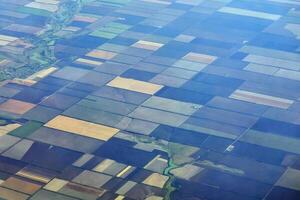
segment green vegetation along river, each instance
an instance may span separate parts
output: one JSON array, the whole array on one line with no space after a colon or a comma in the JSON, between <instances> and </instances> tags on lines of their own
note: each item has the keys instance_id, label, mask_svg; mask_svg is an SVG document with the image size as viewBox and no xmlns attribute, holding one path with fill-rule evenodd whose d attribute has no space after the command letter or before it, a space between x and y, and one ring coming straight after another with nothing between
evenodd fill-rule
<instances>
[{"instance_id":1,"label":"green vegetation along river","mask_svg":"<svg viewBox=\"0 0 300 200\"><path fill-rule=\"evenodd\" d=\"M16 61L21 64L21 67L9 67L1 71L0 77L0 81L16 78L24 78L44 68L46 68L56 63L57 61L54 54L54 47L57 41L62 38L56 34L68 25L71 21L74 15L78 13L83 5L88 2L93 0L62 0L58 6L58 10L50 15L44 28L40 34L33 38L21 38L25 41L33 45L31 48L25 49L23 56L15 55L4 55L4 57L12 58L13 61Z\"/></svg>"}]
</instances>

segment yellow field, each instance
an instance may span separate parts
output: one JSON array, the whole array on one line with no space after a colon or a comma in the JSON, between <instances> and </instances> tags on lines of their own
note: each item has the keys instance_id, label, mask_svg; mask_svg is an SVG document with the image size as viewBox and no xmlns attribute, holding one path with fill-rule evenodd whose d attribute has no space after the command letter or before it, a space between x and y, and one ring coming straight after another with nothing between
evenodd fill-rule
<instances>
[{"instance_id":1,"label":"yellow field","mask_svg":"<svg viewBox=\"0 0 300 200\"><path fill-rule=\"evenodd\" d=\"M126 197L120 195L119 196L114 199L116 200L122 200Z\"/></svg>"},{"instance_id":2,"label":"yellow field","mask_svg":"<svg viewBox=\"0 0 300 200\"><path fill-rule=\"evenodd\" d=\"M118 129L102 125L80 120L73 118L60 115L50 121L46 124L44 125L47 127L56 129L80 135L97 139L106 141L109 139L119 131Z\"/></svg>"},{"instance_id":3,"label":"yellow field","mask_svg":"<svg viewBox=\"0 0 300 200\"><path fill-rule=\"evenodd\" d=\"M9 124L4 126L0 126L0 136L4 135L16 129L17 127L18 129L21 125L16 123L14 124Z\"/></svg>"},{"instance_id":4,"label":"yellow field","mask_svg":"<svg viewBox=\"0 0 300 200\"><path fill-rule=\"evenodd\" d=\"M126 171L127 172L133 167L131 166L127 166L126 168L121 171L121 172L117 174L117 177L122 177L125 173L126 175Z\"/></svg>"},{"instance_id":5,"label":"yellow field","mask_svg":"<svg viewBox=\"0 0 300 200\"><path fill-rule=\"evenodd\" d=\"M106 85L113 87L129 90L142 93L149 94L153 95L163 87L162 85L154 84L142 81L131 79L119 77L117 77L114 79Z\"/></svg>"},{"instance_id":6,"label":"yellow field","mask_svg":"<svg viewBox=\"0 0 300 200\"><path fill-rule=\"evenodd\" d=\"M148 185L157 187L162 188L163 188L164 185L168 179L168 176L165 176L158 173L154 173L152 174L143 181L143 183Z\"/></svg>"},{"instance_id":7,"label":"yellow field","mask_svg":"<svg viewBox=\"0 0 300 200\"><path fill-rule=\"evenodd\" d=\"M82 58L78 58L76 61L76 63L88 64L89 65L99 66L103 64L102 62L91 60Z\"/></svg>"},{"instance_id":8,"label":"yellow field","mask_svg":"<svg viewBox=\"0 0 300 200\"><path fill-rule=\"evenodd\" d=\"M37 72L30 76L26 79L24 80L39 80L43 78L56 71L58 69L55 67L49 67L49 68L41 70Z\"/></svg>"},{"instance_id":9,"label":"yellow field","mask_svg":"<svg viewBox=\"0 0 300 200\"><path fill-rule=\"evenodd\" d=\"M95 167L94 166L93 171L102 172L114 163L115 161L108 159L106 159L104 160Z\"/></svg>"},{"instance_id":10,"label":"yellow field","mask_svg":"<svg viewBox=\"0 0 300 200\"><path fill-rule=\"evenodd\" d=\"M164 45L162 44L148 41L140 40L131 46L133 46L133 47L145 49L149 50L153 50L154 51L158 49Z\"/></svg>"},{"instance_id":11,"label":"yellow field","mask_svg":"<svg viewBox=\"0 0 300 200\"><path fill-rule=\"evenodd\" d=\"M68 181L60 179L54 178L54 179L50 181L47 185L44 186L44 189L55 192L59 191L59 190L65 186L68 182Z\"/></svg>"}]
</instances>

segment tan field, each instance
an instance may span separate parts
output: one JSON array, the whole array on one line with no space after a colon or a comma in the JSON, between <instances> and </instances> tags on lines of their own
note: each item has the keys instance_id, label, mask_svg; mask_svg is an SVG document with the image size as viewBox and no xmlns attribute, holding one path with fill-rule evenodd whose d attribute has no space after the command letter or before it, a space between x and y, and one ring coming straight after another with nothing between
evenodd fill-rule
<instances>
[{"instance_id":1,"label":"tan field","mask_svg":"<svg viewBox=\"0 0 300 200\"><path fill-rule=\"evenodd\" d=\"M33 104L21 101L12 99L9 99L9 100L5 102L0 105L0 110L16 114L20 114L20 115L25 113L34 107L36 106Z\"/></svg>"},{"instance_id":2,"label":"tan field","mask_svg":"<svg viewBox=\"0 0 300 200\"><path fill-rule=\"evenodd\" d=\"M102 59L107 59L107 60L112 58L118 54L112 52L100 50L95 49L95 50L92 51L85 55L88 55L86 56Z\"/></svg>"},{"instance_id":3,"label":"tan field","mask_svg":"<svg viewBox=\"0 0 300 200\"><path fill-rule=\"evenodd\" d=\"M168 178L167 176L162 175L158 173L154 173L152 174L143 181L143 183L148 185L157 187L162 188L163 188L164 184L167 182Z\"/></svg>"},{"instance_id":4,"label":"tan field","mask_svg":"<svg viewBox=\"0 0 300 200\"><path fill-rule=\"evenodd\" d=\"M1 185L7 188L9 188L18 191L28 194L32 194L36 192L36 191L40 189L41 185L27 181L23 180L19 178L14 177L10 177L2 184Z\"/></svg>"},{"instance_id":5,"label":"tan field","mask_svg":"<svg viewBox=\"0 0 300 200\"><path fill-rule=\"evenodd\" d=\"M183 57L183 59L191 61L204 63L209 64L213 62L215 59L216 61L216 57L214 56L202 54L194 53L195 52L191 52L189 53Z\"/></svg>"},{"instance_id":6,"label":"tan field","mask_svg":"<svg viewBox=\"0 0 300 200\"><path fill-rule=\"evenodd\" d=\"M106 85L113 87L129 90L142 93L149 94L153 95L163 87L162 85L154 84L142 81L135 80L126 78L118 77L117 77L114 79Z\"/></svg>"},{"instance_id":7,"label":"tan field","mask_svg":"<svg viewBox=\"0 0 300 200\"><path fill-rule=\"evenodd\" d=\"M97 139L106 141L116 134L119 130L118 129L102 125L93 123L64 116L61 115L56 117L50 121L46 124L44 125L47 127L56 129L76 134L80 135Z\"/></svg>"},{"instance_id":8,"label":"tan field","mask_svg":"<svg viewBox=\"0 0 300 200\"><path fill-rule=\"evenodd\" d=\"M8 189L0 187L0 198L11 200L25 200L29 198L29 196L22 193L17 192L13 190Z\"/></svg>"}]
</instances>

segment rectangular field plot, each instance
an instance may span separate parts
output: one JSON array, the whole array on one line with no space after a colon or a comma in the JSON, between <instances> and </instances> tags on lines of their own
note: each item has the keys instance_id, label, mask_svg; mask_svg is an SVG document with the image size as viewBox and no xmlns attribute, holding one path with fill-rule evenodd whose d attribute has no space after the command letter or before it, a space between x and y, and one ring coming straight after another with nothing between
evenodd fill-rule
<instances>
[{"instance_id":1,"label":"rectangular field plot","mask_svg":"<svg viewBox=\"0 0 300 200\"><path fill-rule=\"evenodd\" d=\"M48 122L45 126L47 127L56 129L80 135L106 141L107 140L117 133L120 130L113 128L93 123L64 116L60 115Z\"/></svg>"}]
</instances>

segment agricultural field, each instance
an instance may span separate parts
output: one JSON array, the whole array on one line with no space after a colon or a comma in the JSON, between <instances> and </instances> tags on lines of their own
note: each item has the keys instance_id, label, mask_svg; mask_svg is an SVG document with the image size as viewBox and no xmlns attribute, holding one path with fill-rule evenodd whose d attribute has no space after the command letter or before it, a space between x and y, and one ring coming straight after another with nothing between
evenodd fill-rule
<instances>
[{"instance_id":1,"label":"agricultural field","mask_svg":"<svg viewBox=\"0 0 300 200\"><path fill-rule=\"evenodd\" d=\"M187 200L300 200L300 0L0 0L0 200Z\"/></svg>"}]
</instances>

